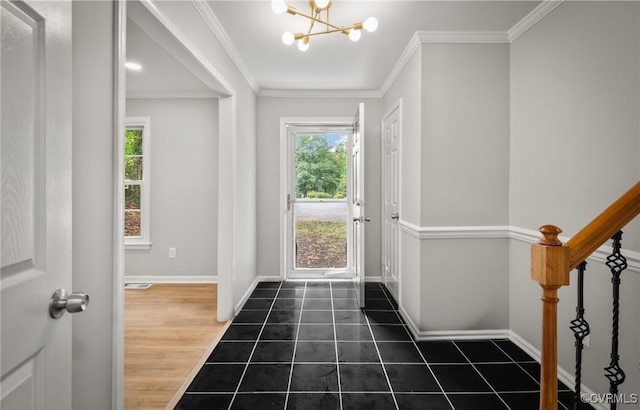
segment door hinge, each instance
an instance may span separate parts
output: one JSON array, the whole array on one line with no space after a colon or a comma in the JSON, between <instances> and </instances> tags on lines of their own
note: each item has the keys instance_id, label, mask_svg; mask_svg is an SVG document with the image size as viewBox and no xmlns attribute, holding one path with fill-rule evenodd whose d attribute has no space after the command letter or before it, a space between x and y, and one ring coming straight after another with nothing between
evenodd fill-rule
<instances>
[{"instance_id":1,"label":"door hinge","mask_svg":"<svg viewBox=\"0 0 640 410\"><path fill-rule=\"evenodd\" d=\"M291 209L291 196L289 193L287 196L287 211L290 211Z\"/></svg>"}]
</instances>

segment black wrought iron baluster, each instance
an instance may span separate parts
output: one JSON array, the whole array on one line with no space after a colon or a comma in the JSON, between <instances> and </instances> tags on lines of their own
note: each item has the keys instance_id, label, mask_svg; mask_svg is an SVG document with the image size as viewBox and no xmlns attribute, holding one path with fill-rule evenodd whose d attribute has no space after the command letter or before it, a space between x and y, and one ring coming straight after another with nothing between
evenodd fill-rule
<instances>
[{"instance_id":1,"label":"black wrought iron baluster","mask_svg":"<svg viewBox=\"0 0 640 410\"><path fill-rule=\"evenodd\" d=\"M618 386L624 382L626 376L619 364L618 342L619 330L620 282L621 283L620 277L622 272L627 268L627 263L626 259L621 253L621 244L622 230L613 236L613 249L612 254L608 256L606 264L610 269L612 273L613 303L612 337L611 358L610 365L604 369L606 378L610 381L610 392L612 396L612 401L610 404L610 410L617 410L617 405L616 400L618 393Z\"/></svg>"},{"instance_id":2,"label":"black wrought iron baluster","mask_svg":"<svg viewBox=\"0 0 640 410\"><path fill-rule=\"evenodd\" d=\"M583 261L578 267L577 305L576 310L576 318L570 322L571 324L570 328L573 332L576 340L575 345L576 354L575 361L575 375L574 398L574 410L578 410L580 405L581 379L582 353L584 346L583 342L586 336L590 334L590 328L588 323L584 317L585 310L584 307L584 273L586 269L587 262Z\"/></svg>"}]
</instances>

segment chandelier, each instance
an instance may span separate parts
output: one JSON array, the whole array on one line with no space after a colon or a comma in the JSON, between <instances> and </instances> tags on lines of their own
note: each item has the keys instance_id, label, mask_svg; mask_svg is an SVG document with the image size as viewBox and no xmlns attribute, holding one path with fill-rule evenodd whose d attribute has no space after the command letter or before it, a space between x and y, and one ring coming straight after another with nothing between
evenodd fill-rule
<instances>
[{"instance_id":1,"label":"chandelier","mask_svg":"<svg viewBox=\"0 0 640 410\"><path fill-rule=\"evenodd\" d=\"M285 0L272 0L271 7L276 14L281 14L286 12L292 15L298 15L310 20L309 30L305 33L299 33L285 32L282 37L283 42L287 45L291 45L297 41L298 48L302 51L306 51L309 47L309 43L310 37L324 34L335 33L341 33L346 35L353 41L359 41L363 29L369 32L375 31L378 27L378 20L374 17L369 17L363 22L358 22L348 27L337 26L329 22L329 11L332 4L331 0L309 0L310 14L305 14L298 11L295 7L287 5ZM317 31L313 31L316 24L325 28Z\"/></svg>"}]
</instances>

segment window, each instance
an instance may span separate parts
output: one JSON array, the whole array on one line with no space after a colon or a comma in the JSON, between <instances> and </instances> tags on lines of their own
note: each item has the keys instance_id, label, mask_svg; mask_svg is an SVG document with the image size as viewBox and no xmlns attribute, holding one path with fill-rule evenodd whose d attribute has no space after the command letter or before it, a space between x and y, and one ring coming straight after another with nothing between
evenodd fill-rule
<instances>
[{"instance_id":1,"label":"window","mask_svg":"<svg viewBox=\"0 0 640 410\"><path fill-rule=\"evenodd\" d=\"M150 234L150 131L150 117L127 117L126 121L124 166L125 170L124 193L125 223L124 232L126 249L150 249L151 245Z\"/></svg>"}]
</instances>

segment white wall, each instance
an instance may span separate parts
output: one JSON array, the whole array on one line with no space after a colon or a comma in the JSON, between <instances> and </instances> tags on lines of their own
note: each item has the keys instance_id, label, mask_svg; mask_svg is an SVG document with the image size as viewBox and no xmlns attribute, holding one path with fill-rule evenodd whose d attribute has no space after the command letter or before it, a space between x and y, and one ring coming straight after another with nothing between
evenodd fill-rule
<instances>
[{"instance_id":1,"label":"white wall","mask_svg":"<svg viewBox=\"0 0 640 410\"><path fill-rule=\"evenodd\" d=\"M208 281L217 279L218 139L218 99L126 99L126 116L150 116L151 151L150 155L151 173L151 236L152 246L150 250L128 250L126 254L125 277L126 281L140 280L145 281ZM170 247L176 248L178 258L168 259Z\"/></svg>"},{"instance_id":2,"label":"white wall","mask_svg":"<svg viewBox=\"0 0 640 410\"><path fill-rule=\"evenodd\" d=\"M381 186L380 175L380 145L381 141L380 122L382 115L382 99L340 98L288 98L260 97L258 101L258 242L258 263L261 275L274 277L280 275L280 258L284 245L280 243L281 187L280 165L285 159L281 158L280 145L280 117L287 117L353 117L360 101L365 103L365 120L364 129L366 141L365 148L365 198L367 205L366 213L372 220L366 227L365 249L366 257L365 276L381 276L380 240L380 190Z\"/></svg>"},{"instance_id":3,"label":"white wall","mask_svg":"<svg viewBox=\"0 0 640 410\"><path fill-rule=\"evenodd\" d=\"M91 302L87 311L73 316L73 392L72 403L74 409L112 409L115 405L112 401L112 348L114 304L113 247L113 112L113 4L109 2L72 2L73 21L73 197L73 291L90 294Z\"/></svg>"},{"instance_id":4,"label":"white wall","mask_svg":"<svg viewBox=\"0 0 640 410\"><path fill-rule=\"evenodd\" d=\"M639 88L640 8L638 2L565 2L511 44L511 152L509 209L511 226L532 230L549 223L558 225L568 238L574 234L640 178ZM608 393L608 384L601 370L608 365L611 339L611 275L605 265L591 260L587 267L585 291L586 318L592 326L591 347L584 353L583 382L598 393ZM510 329L540 349L540 289L530 278L530 244L512 240L510 251ZM620 347L622 368L628 376L620 392L637 393L640 347L638 321L640 281L637 273L628 271L623 276ZM558 363L565 369L573 370L574 344L568 323L575 315L576 272L571 275L572 286L560 290ZM624 229L623 247L638 252L640 238L637 220Z\"/></svg>"}]
</instances>

